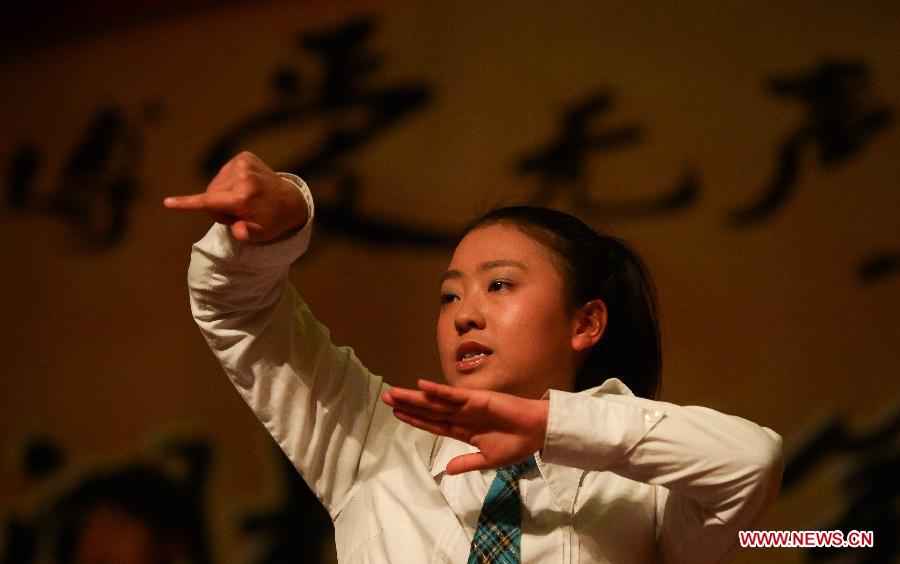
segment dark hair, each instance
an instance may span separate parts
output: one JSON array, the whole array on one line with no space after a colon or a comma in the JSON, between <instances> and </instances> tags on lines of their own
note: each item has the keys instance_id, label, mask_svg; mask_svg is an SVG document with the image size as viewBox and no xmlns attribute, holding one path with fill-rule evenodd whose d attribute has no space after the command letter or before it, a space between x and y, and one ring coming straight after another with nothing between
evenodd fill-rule
<instances>
[{"instance_id":1,"label":"dark hair","mask_svg":"<svg viewBox=\"0 0 900 564\"><path fill-rule=\"evenodd\" d=\"M50 518L59 520L55 532L55 550L58 563L68 563L74 561L78 545L84 532L85 520L93 511L104 508L114 509L146 526L154 538L154 548L163 548L169 543L178 543L189 540L189 535L199 535L190 504L190 493L154 466L135 464L89 477L57 501ZM165 554L160 553L159 560L168 560Z\"/></svg>"},{"instance_id":2,"label":"dark hair","mask_svg":"<svg viewBox=\"0 0 900 564\"><path fill-rule=\"evenodd\" d=\"M468 225L463 231L463 235L477 228L495 224L513 225L552 251L556 259L556 265L568 289L568 298L574 307L595 299L603 299L608 311L608 321L604 336L592 349L576 377L575 390L579 391L597 386L608 378L620 378L636 396L654 398L660 384L661 366L661 347L654 286L647 270L640 258L620 240L598 233L576 217L560 211L542 207L513 206L494 209Z\"/></svg>"}]
</instances>

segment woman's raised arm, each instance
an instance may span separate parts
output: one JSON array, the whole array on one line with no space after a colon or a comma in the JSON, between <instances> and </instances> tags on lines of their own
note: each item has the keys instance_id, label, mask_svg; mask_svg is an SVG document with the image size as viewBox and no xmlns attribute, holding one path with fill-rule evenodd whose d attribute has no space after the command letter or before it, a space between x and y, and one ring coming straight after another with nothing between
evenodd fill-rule
<instances>
[{"instance_id":1,"label":"woman's raised arm","mask_svg":"<svg viewBox=\"0 0 900 564\"><path fill-rule=\"evenodd\" d=\"M387 410L379 407L382 379L369 373L349 348L333 346L327 328L318 323L288 280L289 266L307 249L313 216L312 200L304 182L295 176L275 174L265 163L246 152L229 161L203 194L165 199L168 208L207 211L219 222L194 246L188 276L192 314L230 380L334 517L354 485L368 440L380 434L368 432L383 423L394 425Z\"/></svg>"}]
</instances>

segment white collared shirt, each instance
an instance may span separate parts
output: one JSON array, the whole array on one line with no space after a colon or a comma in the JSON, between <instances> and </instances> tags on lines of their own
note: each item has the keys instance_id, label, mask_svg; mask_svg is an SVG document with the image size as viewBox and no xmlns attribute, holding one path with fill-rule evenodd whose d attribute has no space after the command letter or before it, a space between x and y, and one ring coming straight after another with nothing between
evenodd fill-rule
<instances>
[{"instance_id":1,"label":"white collared shirt","mask_svg":"<svg viewBox=\"0 0 900 564\"><path fill-rule=\"evenodd\" d=\"M470 445L428 433L399 422L379 399L387 384L364 368L350 348L332 346L327 329L316 321L287 279L288 266L308 248L313 213L312 200L304 182L294 176L282 175L300 186L310 210L310 222L294 235L269 245L235 242L224 225L217 224L195 245L188 277L193 315L230 379L334 519L338 561L383 563L466 562L481 505L496 472L470 472L455 476L445 475L446 464L453 457L477 450ZM782 467L779 435L748 421L700 407L685 407L635 397L615 378L581 394L549 390L550 407L546 443L536 467L519 477L523 501L522 554L523 563L666 562L716 562L728 559L737 545L737 530L752 528L776 495Z\"/></svg>"}]
</instances>

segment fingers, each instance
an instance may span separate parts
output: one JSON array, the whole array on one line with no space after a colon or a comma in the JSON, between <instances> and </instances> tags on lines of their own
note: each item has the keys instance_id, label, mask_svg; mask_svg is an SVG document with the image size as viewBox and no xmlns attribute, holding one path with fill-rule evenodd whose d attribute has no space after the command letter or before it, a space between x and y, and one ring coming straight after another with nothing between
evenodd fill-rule
<instances>
[{"instance_id":1,"label":"fingers","mask_svg":"<svg viewBox=\"0 0 900 564\"><path fill-rule=\"evenodd\" d=\"M164 198L164 204L167 208L179 211L207 211L213 213L234 213L239 207L242 200L232 192L212 191L208 191L203 193L183 196L175 196Z\"/></svg>"},{"instance_id":2,"label":"fingers","mask_svg":"<svg viewBox=\"0 0 900 564\"><path fill-rule=\"evenodd\" d=\"M223 167L222 171L228 168L242 168L252 170L256 170L272 172L272 170L260 157L249 151L243 150L230 159Z\"/></svg>"},{"instance_id":3,"label":"fingers","mask_svg":"<svg viewBox=\"0 0 900 564\"><path fill-rule=\"evenodd\" d=\"M455 414L456 410L434 400L427 399L423 393L410 390L401 390L401 392L395 396L390 392L384 392L381 399L389 406L394 408L395 412L399 411L422 419L434 422L449 422ZM413 397L408 394L418 394Z\"/></svg>"},{"instance_id":4,"label":"fingers","mask_svg":"<svg viewBox=\"0 0 900 564\"><path fill-rule=\"evenodd\" d=\"M242 220L238 220L228 212L233 211L237 206L236 200L227 194L206 192L198 194L168 197L164 199L164 204L167 208L179 211L208 211L217 222L231 226L231 231L234 238L240 241L248 241L251 237L251 231L258 231L262 229L258 224Z\"/></svg>"},{"instance_id":5,"label":"fingers","mask_svg":"<svg viewBox=\"0 0 900 564\"><path fill-rule=\"evenodd\" d=\"M417 383L419 389L426 393L429 397L439 399L454 404L462 404L466 402L471 395L472 391L462 388L457 388L424 379L419 379Z\"/></svg>"},{"instance_id":6,"label":"fingers","mask_svg":"<svg viewBox=\"0 0 900 564\"><path fill-rule=\"evenodd\" d=\"M402 388L393 388L386 393L396 402L432 411L436 413L447 414L455 413L458 409L458 404L445 401L438 397L431 396L421 391L413 390Z\"/></svg>"},{"instance_id":7,"label":"fingers","mask_svg":"<svg viewBox=\"0 0 900 564\"><path fill-rule=\"evenodd\" d=\"M447 463L446 472L449 476L476 470L486 469L490 467L484 456L481 452L462 455L454 458Z\"/></svg>"},{"instance_id":8,"label":"fingers","mask_svg":"<svg viewBox=\"0 0 900 564\"><path fill-rule=\"evenodd\" d=\"M206 210L206 193L201 193L199 194L181 196L172 196L164 199L164 206L170 209L182 211L191 211Z\"/></svg>"},{"instance_id":9,"label":"fingers","mask_svg":"<svg viewBox=\"0 0 900 564\"><path fill-rule=\"evenodd\" d=\"M449 424L430 420L422 418L399 409L394 409L393 413L396 418L410 425L434 434L444 436L450 436L450 428Z\"/></svg>"},{"instance_id":10,"label":"fingers","mask_svg":"<svg viewBox=\"0 0 900 564\"><path fill-rule=\"evenodd\" d=\"M164 205L169 209L185 211L194 211L203 210L213 212L233 213L249 195L259 190L260 178L274 177L274 173L269 166L255 155L244 150L225 164L204 193L180 196L172 196L164 199Z\"/></svg>"},{"instance_id":11,"label":"fingers","mask_svg":"<svg viewBox=\"0 0 900 564\"><path fill-rule=\"evenodd\" d=\"M449 418L452 416L442 413L436 412L426 409L419 408L407 404L399 403L394 408L395 412L400 412L417 417L424 420L439 423L450 423Z\"/></svg>"}]
</instances>

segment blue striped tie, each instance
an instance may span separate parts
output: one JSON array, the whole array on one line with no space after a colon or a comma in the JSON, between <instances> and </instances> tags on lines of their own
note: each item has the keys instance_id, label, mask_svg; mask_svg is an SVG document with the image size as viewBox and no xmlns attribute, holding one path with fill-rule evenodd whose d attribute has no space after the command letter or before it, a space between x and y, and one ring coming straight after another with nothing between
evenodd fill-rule
<instances>
[{"instance_id":1,"label":"blue striped tie","mask_svg":"<svg viewBox=\"0 0 900 564\"><path fill-rule=\"evenodd\" d=\"M518 465L499 468L485 498L471 546L468 564L520 564L521 514L521 502L518 484L518 477L524 471L537 465L533 456Z\"/></svg>"}]
</instances>

